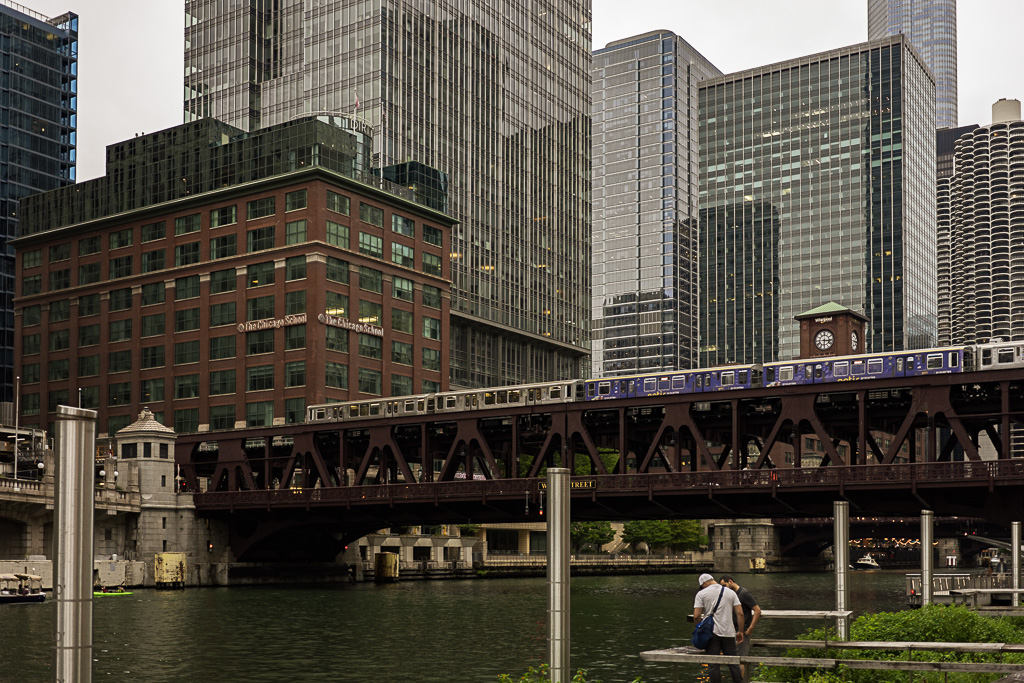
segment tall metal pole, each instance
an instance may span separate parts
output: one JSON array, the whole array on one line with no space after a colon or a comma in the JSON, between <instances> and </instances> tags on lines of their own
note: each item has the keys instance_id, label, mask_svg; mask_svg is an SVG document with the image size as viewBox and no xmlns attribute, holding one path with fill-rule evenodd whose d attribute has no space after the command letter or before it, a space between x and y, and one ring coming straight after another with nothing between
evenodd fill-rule
<instances>
[{"instance_id":1,"label":"tall metal pole","mask_svg":"<svg viewBox=\"0 0 1024 683\"><path fill-rule=\"evenodd\" d=\"M549 500L547 526L547 562L549 629L549 648L550 676L552 683L569 683L571 676L570 670L570 470L566 468L548 468L547 473L547 482L549 489Z\"/></svg>"},{"instance_id":2,"label":"tall metal pole","mask_svg":"<svg viewBox=\"0 0 1024 683\"><path fill-rule=\"evenodd\" d=\"M849 594L848 573L850 564L849 551L849 501L834 501L834 551L836 598L836 611L845 611L849 610ZM836 622L837 631L839 640L849 640L849 622L847 616L839 616Z\"/></svg>"},{"instance_id":3,"label":"tall metal pole","mask_svg":"<svg viewBox=\"0 0 1024 683\"><path fill-rule=\"evenodd\" d=\"M96 437L96 411L60 405L57 409L57 449L54 503L55 525L54 591L57 603L57 614L55 624L55 682L60 683L92 683L92 597L94 494L93 467Z\"/></svg>"},{"instance_id":4,"label":"tall metal pole","mask_svg":"<svg viewBox=\"0 0 1024 683\"><path fill-rule=\"evenodd\" d=\"M933 547L934 541L933 527L934 523L934 512L929 510L922 510L920 522L921 528L920 538L921 544L921 590L922 606L931 604L933 600L934 549Z\"/></svg>"},{"instance_id":5,"label":"tall metal pole","mask_svg":"<svg viewBox=\"0 0 1024 683\"><path fill-rule=\"evenodd\" d=\"M1019 593L1021 577L1021 565L1022 553L1021 546L1022 542L1021 521L1015 521L1011 523L1011 558L1013 575L1012 578L1013 597L1012 598L1014 607L1018 606L1020 597Z\"/></svg>"},{"instance_id":6,"label":"tall metal pole","mask_svg":"<svg viewBox=\"0 0 1024 683\"><path fill-rule=\"evenodd\" d=\"M14 418L15 422L14 427L14 479L17 480L18 471L19 439L19 425L20 403L20 376L16 376L15 381L15 414Z\"/></svg>"}]
</instances>

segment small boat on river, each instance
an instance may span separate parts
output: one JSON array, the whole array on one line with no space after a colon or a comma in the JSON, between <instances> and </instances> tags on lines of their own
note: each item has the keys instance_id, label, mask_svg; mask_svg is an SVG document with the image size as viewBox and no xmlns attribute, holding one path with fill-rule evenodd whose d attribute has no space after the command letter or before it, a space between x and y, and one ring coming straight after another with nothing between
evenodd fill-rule
<instances>
[{"instance_id":1,"label":"small boat on river","mask_svg":"<svg viewBox=\"0 0 1024 683\"><path fill-rule=\"evenodd\" d=\"M855 569L868 570L876 570L881 568L879 564L871 554L867 553L855 562Z\"/></svg>"},{"instance_id":2,"label":"small boat on river","mask_svg":"<svg viewBox=\"0 0 1024 683\"><path fill-rule=\"evenodd\" d=\"M93 595L95 597L107 597L120 596L133 595L133 591L126 590L123 586L114 588L104 587L94 590Z\"/></svg>"},{"instance_id":3,"label":"small boat on river","mask_svg":"<svg viewBox=\"0 0 1024 683\"><path fill-rule=\"evenodd\" d=\"M17 574L4 573L0 575L0 604L28 603L45 601L45 594L42 588L42 577L36 575L16 573Z\"/></svg>"}]
</instances>

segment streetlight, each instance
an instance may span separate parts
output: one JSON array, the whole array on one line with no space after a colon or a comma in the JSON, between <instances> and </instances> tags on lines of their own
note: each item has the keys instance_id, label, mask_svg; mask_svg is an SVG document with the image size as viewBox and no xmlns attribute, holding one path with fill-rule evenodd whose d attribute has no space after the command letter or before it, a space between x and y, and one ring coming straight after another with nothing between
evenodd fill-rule
<instances>
[{"instance_id":1,"label":"streetlight","mask_svg":"<svg viewBox=\"0 0 1024 683\"><path fill-rule=\"evenodd\" d=\"M44 476L45 463L43 461L39 461L37 464L39 479L42 480Z\"/></svg>"},{"instance_id":2,"label":"streetlight","mask_svg":"<svg viewBox=\"0 0 1024 683\"><path fill-rule=\"evenodd\" d=\"M18 459L19 450L18 441L19 431L18 433L20 409L19 405L20 397L20 376L16 376L15 381L15 414L14 437L14 480L17 481Z\"/></svg>"}]
</instances>

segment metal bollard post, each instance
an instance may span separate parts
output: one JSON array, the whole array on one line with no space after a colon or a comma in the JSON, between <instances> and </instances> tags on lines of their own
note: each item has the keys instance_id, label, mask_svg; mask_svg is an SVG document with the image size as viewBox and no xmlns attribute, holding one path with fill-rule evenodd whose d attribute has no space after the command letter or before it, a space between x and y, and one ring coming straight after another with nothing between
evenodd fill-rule
<instances>
[{"instance_id":1,"label":"metal bollard post","mask_svg":"<svg viewBox=\"0 0 1024 683\"><path fill-rule=\"evenodd\" d=\"M850 562L849 553L849 501L834 501L834 552L836 596L836 611L845 611L849 609L849 595L848 574ZM849 622L847 616L839 616L836 621L837 632L839 640L849 640Z\"/></svg>"},{"instance_id":2,"label":"metal bollard post","mask_svg":"<svg viewBox=\"0 0 1024 683\"><path fill-rule=\"evenodd\" d=\"M1013 575L1012 578L1012 585L1013 591L1012 598L1014 608L1020 605L1020 597L1019 593L1021 577L1021 565L1022 553L1021 546L1022 542L1021 521L1015 521L1011 523L1011 559Z\"/></svg>"},{"instance_id":3,"label":"metal bollard post","mask_svg":"<svg viewBox=\"0 0 1024 683\"><path fill-rule=\"evenodd\" d=\"M570 470L566 468L548 468L547 473L547 482L549 489L549 500L547 524L547 574L549 594L548 602L549 622L549 648L550 676L552 683L567 683L571 680L570 665L570 492Z\"/></svg>"},{"instance_id":4,"label":"metal bollard post","mask_svg":"<svg viewBox=\"0 0 1024 683\"><path fill-rule=\"evenodd\" d=\"M933 547L934 539L934 512L929 510L922 510L920 522L921 526L921 590L922 606L931 604L933 600L934 551Z\"/></svg>"},{"instance_id":5,"label":"metal bollard post","mask_svg":"<svg viewBox=\"0 0 1024 683\"><path fill-rule=\"evenodd\" d=\"M96 411L71 407L58 405L56 426L57 448L54 505L54 591L57 603L55 626L55 682L60 683L90 683L92 679L92 596L94 497L93 467L96 436Z\"/></svg>"}]
</instances>

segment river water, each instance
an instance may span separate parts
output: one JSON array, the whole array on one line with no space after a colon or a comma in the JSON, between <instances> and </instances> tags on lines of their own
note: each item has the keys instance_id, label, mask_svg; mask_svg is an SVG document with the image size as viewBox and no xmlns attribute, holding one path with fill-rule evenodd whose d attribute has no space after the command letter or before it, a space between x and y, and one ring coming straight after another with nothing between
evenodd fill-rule
<instances>
[{"instance_id":1,"label":"river water","mask_svg":"<svg viewBox=\"0 0 1024 683\"><path fill-rule=\"evenodd\" d=\"M199 682L343 681L376 682L493 682L500 673L518 674L546 660L546 581L539 578L407 582L385 585L363 584L299 587L194 588L175 592L138 590L131 596L94 599L94 681ZM572 666L589 670L590 678L615 683L641 676L646 683L697 680L698 668L640 662L638 652L685 644L693 628L686 622L697 587L695 575L573 578L571 588ZM0 606L0 681L15 683L52 681L54 601L43 604ZM765 609L834 609L834 577L830 574L737 575ZM850 574L851 608L859 613L904 609L904 574L886 571ZM762 637L789 637L820 622L763 619L756 631Z\"/></svg>"}]
</instances>

